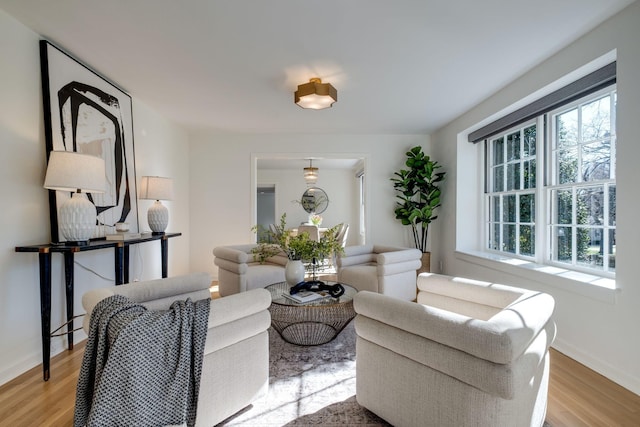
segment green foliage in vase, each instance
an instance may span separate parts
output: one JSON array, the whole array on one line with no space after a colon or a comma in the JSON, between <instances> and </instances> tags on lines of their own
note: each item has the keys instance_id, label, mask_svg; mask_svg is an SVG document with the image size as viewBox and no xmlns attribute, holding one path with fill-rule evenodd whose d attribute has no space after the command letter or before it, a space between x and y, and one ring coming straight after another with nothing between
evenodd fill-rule
<instances>
[{"instance_id":1,"label":"green foliage in vase","mask_svg":"<svg viewBox=\"0 0 640 427\"><path fill-rule=\"evenodd\" d=\"M284 254L289 260L299 260L311 262L315 259L331 258L334 254L340 254L344 252L341 243L337 238L337 234L341 225L337 225L323 232L318 241L311 240L307 232L294 234L292 230L286 228L286 213L281 216L280 223L275 225L275 230L269 230L265 231L269 236L271 241L276 243L260 243L251 250L261 264L270 257L280 254ZM254 226L253 230L257 232L260 226Z\"/></svg>"}]
</instances>

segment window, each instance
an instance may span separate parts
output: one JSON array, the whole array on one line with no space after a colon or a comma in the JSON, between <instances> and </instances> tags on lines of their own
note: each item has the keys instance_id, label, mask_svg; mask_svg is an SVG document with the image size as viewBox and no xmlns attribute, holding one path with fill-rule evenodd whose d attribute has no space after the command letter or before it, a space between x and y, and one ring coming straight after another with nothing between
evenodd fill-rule
<instances>
[{"instance_id":1,"label":"window","mask_svg":"<svg viewBox=\"0 0 640 427\"><path fill-rule=\"evenodd\" d=\"M490 161L488 182L491 183L488 200L489 212L489 249L500 251L531 257L535 255L535 199L536 177L536 140L537 128L536 124L530 124L489 140Z\"/></svg>"},{"instance_id":2,"label":"window","mask_svg":"<svg viewBox=\"0 0 640 427\"><path fill-rule=\"evenodd\" d=\"M615 274L615 218L616 208L615 155L615 123L616 93L614 85L540 115L522 124L486 138L485 159L486 250L508 254L542 263L561 265L568 268L610 275Z\"/></svg>"},{"instance_id":3,"label":"window","mask_svg":"<svg viewBox=\"0 0 640 427\"><path fill-rule=\"evenodd\" d=\"M550 114L551 130L551 182L547 193L551 213L549 219L550 229L549 256L552 261L573 266L615 273L615 218L616 208L615 153L615 113L617 98L615 90L609 90L568 106Z\"/></svg>"}]
</instances>

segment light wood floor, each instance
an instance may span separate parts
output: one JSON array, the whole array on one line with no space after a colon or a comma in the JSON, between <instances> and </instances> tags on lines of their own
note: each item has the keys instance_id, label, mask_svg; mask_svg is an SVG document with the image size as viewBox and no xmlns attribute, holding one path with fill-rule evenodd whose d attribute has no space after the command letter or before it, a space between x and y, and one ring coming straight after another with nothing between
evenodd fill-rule
<instances>
[{"instance_id":1,"label":"light wood floor","mask_svg":"<svg viewBox=\"0 0 640 427\"><path fill-rule=\"evenodd\" d=\"M551 350L551 369L547 418L552 427L575 426L624 426L635 427L640 426L640 397L621 387L559 352ZM83 341L71 351L66 351L51 359L51 379L47 382L42 381L41 366L32 369L19 377L0 387L0 426L14 427L29 426L72 426L75 388L85 346Z\"/></svg>"}]
</instances>

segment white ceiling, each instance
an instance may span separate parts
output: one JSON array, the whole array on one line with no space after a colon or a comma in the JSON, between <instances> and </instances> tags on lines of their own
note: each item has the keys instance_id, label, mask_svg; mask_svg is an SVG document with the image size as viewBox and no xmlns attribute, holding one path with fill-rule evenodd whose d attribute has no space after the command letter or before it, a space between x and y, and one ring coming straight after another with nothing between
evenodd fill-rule
<instances>
[{"instance_id":1,"label":"white ceiling","mask_svg":"<svg viewBox=\"0 0 640 427\"><path fill-rule=\"evenodd\" d=\"M122 87L135 98L165 116L188 127L234 132L357 133L422 134L434 131L473 106L629 4L634 0L327 0L320 2L293 0L0 0L2 9ZM337 88L339 101L332 108L320 111L303 110L292 102L296 86L317 75Z\"/></svg>"}]
</instances>

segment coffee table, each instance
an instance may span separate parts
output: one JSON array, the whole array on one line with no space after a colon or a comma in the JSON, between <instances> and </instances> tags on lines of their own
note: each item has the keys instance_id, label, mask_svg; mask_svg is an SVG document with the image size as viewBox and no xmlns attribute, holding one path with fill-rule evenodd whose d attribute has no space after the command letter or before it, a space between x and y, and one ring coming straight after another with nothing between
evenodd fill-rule
<instances>
[{"instance_id":1,"label":"coffee table","mask_svg":"<svg viewBox=\"0 0 640 427\"><path fill-rule=\"evenodd\" d=\"M264 288L270 291L272 303L269 308L272 326L286 342L303 346L310 346L324 344L334 339L355 316L353 305L353 297L358 291L354 288L341 282L345 290L344 294L338 298L331 297L306 303L297 303L283 296L283 292L288 294L291 287L286 281L270 285ZM337 282L326 281L331 286Z\"/></svg>"}]
</instances>

